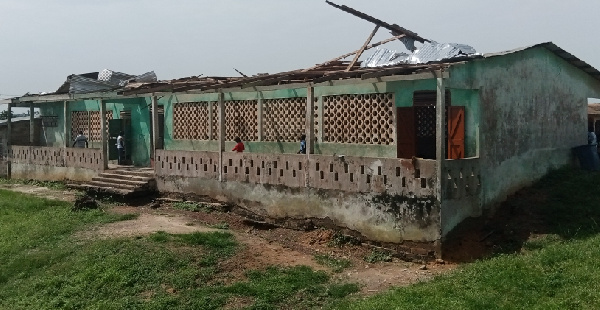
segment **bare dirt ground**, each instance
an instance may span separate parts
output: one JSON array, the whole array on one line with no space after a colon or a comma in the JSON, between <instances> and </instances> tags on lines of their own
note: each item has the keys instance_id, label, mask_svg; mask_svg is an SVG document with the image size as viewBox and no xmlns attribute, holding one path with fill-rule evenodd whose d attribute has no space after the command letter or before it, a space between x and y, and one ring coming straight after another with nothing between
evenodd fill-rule
<instances>
[{"instance_id":1,"label":"bare dirt ground","mask_svg":"<svg viewBox=\"0 0 600 310\"><path fill-rule=\"evenodd\" d=\"M241 216L228 212L193 212L176 209L173 202L163 202L159 204L153 203L140 206L112 205L106 207L106 211L124 214L138 214L136 219L95 227L82 233L82 237L91 238L131 237L145 235L159 231L170 233L190 233L196 231L214 231L226 224L228 229L243 246L239 252L220 266L225 275L224 281L233 282L244 278L245 271L253 269L262 269L272 266L287 266L306 265L318 270L327 270L335 280L360 283L362 294L369 295L384 291L394 286L404 286L421 281L428 281L435 276L456 268L456 264L441 261L426 263L413 263L394 259L390 262L367 263L364 258L372 252L372 248L366 245L356 245L332 246L331 241L334 236L333 230L319 229L311 231L300 231L275 227L263 228L248 225ZM2 188L51 199L74 201L77 192L68 190L57 190L27 185L13 185L1 185ZM316 262L315 255L327 255L334 258L350 260L351 266L338 273L333 272L330 268Z\"/></svg>"}]
</instances>

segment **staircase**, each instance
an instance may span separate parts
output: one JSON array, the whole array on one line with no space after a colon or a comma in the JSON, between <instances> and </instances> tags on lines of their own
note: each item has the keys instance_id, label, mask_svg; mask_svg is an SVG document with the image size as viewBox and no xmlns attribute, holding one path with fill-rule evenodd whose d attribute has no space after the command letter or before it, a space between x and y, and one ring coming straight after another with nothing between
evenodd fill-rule
<instances>
[{"instance_id":1,"label":"staircase","mask_svg":"<svg viewBox=\"0 0 600 310\"><path fill-rule=\"evenodd\" d=\"M101 193L115 195L127 198L138 197L150 194L156 191L156 182L154 176L154 172L152 168L143 168L117 167L119 168L107 170L92 178L92 181L80 184L69 184L67 186L87 191L85 192Z\"/></svg>"}]
</instances>

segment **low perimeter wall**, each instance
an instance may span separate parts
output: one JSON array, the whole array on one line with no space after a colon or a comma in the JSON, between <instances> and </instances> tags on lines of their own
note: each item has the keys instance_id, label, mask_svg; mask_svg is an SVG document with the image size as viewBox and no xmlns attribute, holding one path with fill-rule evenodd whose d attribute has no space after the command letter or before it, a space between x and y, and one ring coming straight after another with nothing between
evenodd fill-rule
<instances>
[{"instance_id":1,"label":"low perimeter wall","mask_svg":"<svg viewBox=\"0 0 600 310\"><path fill-rule=\"evenodd\" d=\"M367 239L381 242L400 243L404 241L435 242L441 238L440 207L434 194L436 186L435 161L400 159L287 154L283 155L248 153L224 153L221 167L218 152L157 150L155 168L159 191L207 195L220 200L234 203L266 218L326 221L359 233Z\"/></svg>"},{"instance_id":2,"label":"low perimeter wall","mask_svg":"<svg viewBox=\"0 0 600 310\"><path fill-rule=\"evenodd\" d=\"M31 179L51 181L65 180L82 181L90 181L92 177L96 176L98 171L104 170L101 149L83 148L65 148L30 146L10 146L8 153L8 157L11 162L11 177L22 179Z\"/></svg>"}]
</instances>

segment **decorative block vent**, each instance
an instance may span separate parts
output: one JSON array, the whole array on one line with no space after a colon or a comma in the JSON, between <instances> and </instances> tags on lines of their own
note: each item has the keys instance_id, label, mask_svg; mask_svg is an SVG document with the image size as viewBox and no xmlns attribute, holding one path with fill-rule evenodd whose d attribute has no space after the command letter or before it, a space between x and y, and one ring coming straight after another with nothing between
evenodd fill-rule
<instances>
[{"instance_id":1,"label":"decorative block vent","mask_svg":"<svg viewBox=\"0 0 600 310\"><path fill-rule=\"evenodd\" d=\"M300 136L305 133L306 119L306 105L307 101L305 97L297 97L299 98L269 99L263 101L263 141L293 142L298 141Z\"/></svg>"},{"instance_id":2,"label":"decorative block vent","mask_svg":"<svg viewBox=\"0 0 600 310\"><path fill-rule=\"evenodd\" d=\"M195 140L212 140L218 138L218 116L216 103L213 102L212 110L209 102L185 102L183 103L175 103L173 111L173 133L174 139ZM211 125L209 115L212 111L213 118L213 122ZM213 130L211 138L210 134L210 126Z\"/></svg>"},{"instance_id":3,"label":"decorative block vent","mask_svg":"<svg viewBox=\"0 0 600 310\"><path fill-rule=\"evenodd\" d=\"M258 115L257 100L236 100L234 101L225 101L225 136L226 140L231 141L236 137L240 137L242 141L258 141Z\"/></svg>"},{"instance_id":4,"label":"decorative block vent","mask_svg":"<svg viewBox=\"0 0 600 310\"><path fill-rule=\"evenodd\" d=\"M384 93L380 94L341 95L329 96L323 96L323 142L338 143L367 144L372 144L387 145L394 144L395 139L394 122L394 99L392 93Z\"/></svg>"},{"instance_id":5,"label":"decorative block vent","mask_svg":"<svg viewBox=\"0 0 600 310\"><path fill-rule=\"evenodd\" d=\"M101 130L101 122L100 111L73 111L71 114L71 136L73 139L77 136L79 131L82 131L87 136L89 141L102 141ZM106 131L108 135L109 120L113 119L113 115L112 111L105 111L106 119Z\"/></svg>"}]
</instances>

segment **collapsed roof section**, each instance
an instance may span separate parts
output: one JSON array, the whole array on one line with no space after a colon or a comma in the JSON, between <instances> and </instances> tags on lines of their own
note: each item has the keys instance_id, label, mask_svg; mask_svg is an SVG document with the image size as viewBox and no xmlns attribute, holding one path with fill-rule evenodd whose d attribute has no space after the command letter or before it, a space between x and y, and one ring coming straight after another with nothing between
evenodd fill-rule
<instances>
[{"instance_id":1,"label":"collapsed roof section","mask_svg":"<svg viewBox=\"0 0 600 310\"><path fill-rule=\"evenodd\" d=\"M139 75L133 75L114 71L107 69L105 69L100 72L96 72L81 74L73 74L67 77L67 79L54 94L63 94L67 93L74 94L86 93L113 90L123 87L130 83L136 82L141 83L148 83L157 82L157 75L152 71Z\"/></svg>"},{"instance_id":2,"label":"collapsed roof section","mask_svg":"<svg viewBox=\"0 0 600 310\"><path fill-rule=\"evenodd\" d=\"M474 48L468 45L452 43L438 43L434 41L427 42L410 54L386 49L384 48L378 49L362 63L363 67L377 67L390 66L402 64L423 64L442 61L457 57L463 57L477 54Z\"/></svg>"}]
</instances>

